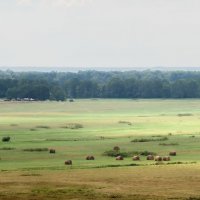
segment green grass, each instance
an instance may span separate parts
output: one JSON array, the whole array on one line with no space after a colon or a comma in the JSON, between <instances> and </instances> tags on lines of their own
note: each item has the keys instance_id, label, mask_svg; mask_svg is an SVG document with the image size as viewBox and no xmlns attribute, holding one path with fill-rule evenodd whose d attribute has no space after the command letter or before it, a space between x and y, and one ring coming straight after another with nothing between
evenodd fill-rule
<instances>
[{"instance_id":1,"label":"green grass","mask_svg":"<svg viewBox=\"0 0 200 200\"><path fill-rule=\"evenodd\" d=\"M73 104L68 102L32 102L28 103L0 102L0 138L7 136L11 136L11 141L7 143L0 142L0 170L44 169L67 169L64 165L64 161L69 159L73 160L73 164L72 168L90 168L102 166L108 166L119 165L126 166L134 163L131 158L127 158L123 161L116 161L114 158L103 155L104 152L113 149L114 146L119 146L122 152L140 152L145 151L154 152L160 155L167 155L169 151L176 150L178 155L172 158L170 162L200 162L200 130L199 126L200 118L200 100L196 99L187 100L124 100L105 99L96 101L88 100L76 100ZM56 155L50 155L48 151L22 151L25 149L49 149L51 148L56 149ZM147 161L143 155L140 162L142 165L153 164L155 161ZM85 161L86 155L95 155L95 161ZM130 142L133 141L138 141L142 138L147 138L147 142ZM164 137L168 137L167 141L161 142ZM167 145L158 145L163 142ZM77 129L75 125L79 125Z\"/></svg>"}]
</instances>

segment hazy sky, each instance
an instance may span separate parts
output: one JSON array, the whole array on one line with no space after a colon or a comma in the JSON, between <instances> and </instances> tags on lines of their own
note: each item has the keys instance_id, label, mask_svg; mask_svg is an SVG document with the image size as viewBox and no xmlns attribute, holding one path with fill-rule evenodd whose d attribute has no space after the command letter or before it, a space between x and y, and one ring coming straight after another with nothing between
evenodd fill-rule
<instances>
[{"instance_id":1,"label":"hazy sky","mask_svg":"<svg viewBox=\"0 0 200 200\"><path fill-rule=\"evenodd\" d=\"M139 67L170 66L174 67L183 66L200 66L200 0L0 0L0 65L13 66L40 66L103 67Z\"/></svg>"}]
</instances>

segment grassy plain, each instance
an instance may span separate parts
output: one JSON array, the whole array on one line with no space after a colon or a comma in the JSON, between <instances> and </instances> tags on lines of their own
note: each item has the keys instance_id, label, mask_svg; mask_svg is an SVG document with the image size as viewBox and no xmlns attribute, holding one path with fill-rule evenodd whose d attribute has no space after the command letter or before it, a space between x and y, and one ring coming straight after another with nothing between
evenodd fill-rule
<instances>
[{"instance_id":1,"label":"grassy plain","mask_svg":"<svg viewBox=\"0 0 200 200\"><path fill-rule=\"evenodd\" d=\"M0 142L0 199L4 200L11 199L74 199L194 199L200 199L200 177L199 173L200 167L200 100L137 100L133 99L125 100L106 100L92 99L90 100L77 100L73 103L67 102L0 102L0 139L4 136L11 136L10 143ZM140 161L132 161L130 156L122 161L116 161L114 157L103 156L104 151L111 150L116 145L120 147L122 152L145 151L150 151L162 156L167 155L169 151L176 150L178 155L172 158L170 162L160 165L155 165L155 161L148 161L142 156ZM28 152L23 150L31 148L56 148L56 154L50 154L46 151L36 152ZM168 137L167 141L130 142L135 139L158 139L162 137ZM72 129L66 128L67 125L76 123L83 125L81 129ZM64 166L64 161L70 159L74 162L72 167ZM95 156L95 161L86 161L85 157L91 154ZM166 145L158 145L162 142ZM4 150L10 148L12 150ZM135 164L138 166L130 166Z\"/></svg>"}]
</instances>

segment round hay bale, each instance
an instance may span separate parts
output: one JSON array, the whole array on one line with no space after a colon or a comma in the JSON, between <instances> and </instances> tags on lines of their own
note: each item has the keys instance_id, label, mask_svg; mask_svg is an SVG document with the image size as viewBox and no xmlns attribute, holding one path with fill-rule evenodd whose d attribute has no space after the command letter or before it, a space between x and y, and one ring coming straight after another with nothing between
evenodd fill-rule
<instances>
[{"instance_id":1,"label":"round hay bale","mask_svg":"<svg viewBox=\"0 0 200 200\"><path fill-rule=\"evenodd\" d=\"M120 147L118 146L116 146L112 149L115 151L120 151Z\"/></svg>"},{"instance_id":2,"label":"round hay bale","mask_svg":"<svg viewBox=\"0 0 200 200\"><path fill-rule=\"evenodd\" d=\"M90 155L86 157L86 160L95 160L95 157Z\"/></svg>"},{"instance_id":3,"label":"round hay bale","mask_svg":"<svg viewBox=\"0 0 200 200\"><path fill-rule=\"evenodd\" d=\"M147 160L154 160L154 156L152 155L148 155L147 158Z\"/></svg>"},{"instance_id":4,"label":"round hay bale","mask_svg":"<svg viewBox=\"0 0 200 200\"><path fill-rule=\"evenodd\" d=\"M160 156L156 156L155 159L155 161L162 161L162 157Z\"/></svg>"},{"instance_id":5,"label":"round hay bale","mask_svg":"<svg viewBox=\"0 0 200 200\"><path fill-rule=\"evenodd\" d=\"M71 160L67 160L66 162L65 160L65 165L72 165L72 161Z\"/></svg>"},{"instance_id":6,"label":"round hay bale","mask_svg":"<svg viewBox=\"0 0 200 200\"><path fill-rule=\"evenodd\" d=\"M170 157L168 156L164 156L163 159L163 161L170 161Z\"/></svg>"},{"instance_id":7,"label":"round hay bale","mask_svg":"<svg viewBox=\"0 0 200 200\"><path fill-rule=\"evenodd\" d=\"M172 151L168 153L170 154L168 155L172 156L176 156L177 155L176 151Z\"/></svg>"},{"instance_id":8,"label":"round hay bale","mask_svg":"<svg viewBox=\"0 0 200 200\"><path fill-rule=\"evenodd\" d=\"M56 152L56 150L54 149L50 149L49 152L51 154L55 154Z\"/></svg>"},{"instance_id":9,"label":"round hay bale","mask_svg":"<svg viewBox=\"0 0 200 200\"><path fill-rule=\"evenodd\" d=\"M117 160L123 160L125 159L121 156L117 156L116 159Z\"/></svg>"},{"instance_id":10,"label":"round hay bale","mask_svg":"<svg viewBox=\"0 0 200 200\"><path fill-rule=\"evenodd\" d=\"M140 159L141 158L137 155L138 156L133 156L132 160L135 161L139 161Z\"/></svg>"}]
</instances>

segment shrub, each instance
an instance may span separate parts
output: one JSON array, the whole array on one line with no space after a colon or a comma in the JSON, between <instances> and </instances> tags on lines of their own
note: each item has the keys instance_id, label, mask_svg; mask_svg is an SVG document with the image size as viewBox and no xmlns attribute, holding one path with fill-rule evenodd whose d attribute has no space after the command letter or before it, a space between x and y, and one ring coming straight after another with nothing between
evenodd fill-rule
<instances>
[{"instance_id":1,"label":"shrub","mask_svg":"<svg viewBox=\"0 0 200 200\"><path fill-rule=\"evenodd\" d=\"M83 125L78 123L70 123L68 124L62 128L73 129L78 129L83 128Z\"/></svg>"},{"instance_id":2,"label":"shrub","mask_svg":"<svg viewBox=\"0 0 200 200\"><path fill-rule=\"evenodd\" d=\"M10 141L10 137L8 135L7 137L3 137L2 140L2 142L9 142Z\"/></svg>"},{"instance_id":3,"label":"shrub","mask_svg":"<svg viewBox=\"0 0 200 200\"><path fill-rule=\"evenodd\" d=\"M132 123L127 121L120 121L117 123L123 124L132 125Z\"/></svg>"},{"instance_id":4,"label":"shrub","mask_svg":"<svg viewBox=\"0 0 200 200\"><path fill-rule=\"evenodd\" d=\"M146 151L141 151L143 152L139 152L139 155L145 156L152 155L158 155L154 152Z\"/></svg>"},{"instance_id":5,"label":"shrub","mask_svg":"<svg viewBox=\"0 0 200 200\"><path fill-rule=\"evenodd\" d=\"M2 147L4 148L0 148L0 150L15 150L15 148L9 147Z\"/></svg>"},{"instance_id":6,"label":"shrub","mask_svg":"<svg viewBox=\"0 0 200 200\"><path fill-rule=\"evenodd\" d=\"M117 151L119 152L117 152L113 150L108 150L107 152L106 150L103 154L104 156L115 157L119 156L128 157L132 157L134 155L148 156L149 155L156 155L156 153L147 151L140 151L124 152Z\"/></svg>"},{"instance_id":7,"label":"shrub","mask_svg":"<svg viewBox=\"0 0 200 200\"><path fill-rule=\"evenodd\" d=\"M120 152L120 147L119 146L115 146L113 149L113 150L118 152L119 150Z\"/></svg>"},{"instance_id":8,"label":"shrub","mask_svg":"<svg viewBox=\"0 0 200 200\"><path fill-rule=\"evenodd\" d=\"M28 149L23 149L23 151L33 152L36 151L37 152L48 151L48 148L26 148Z\"/></svg>"},{"instance_id":9,"label":"shrub","mask_svg":"<svg viewBox=\"0 0 200 200\"><path fill-rule=\"evenodd\" d=\"M37 131L37 129L33 128L31 128L30 131Z\"/></svg>"},{"instance_id":10,"label":"shrub","mask_svg":"<svg viewBox=\"0 0 200 200\"><path fill-rule=\"evenodd\" d=\"M135 139L130 142L148 142L161 141L165 141L169 139L166 137L160 137L158 138L145 138Z\"/></svg>"},{"instance_id":11,"label":"shrub","mask_svg":"<svg viewBox=\"0 0 200 200\"><path fill-rule=\"evenodd\" d=\"M159 145L164 146L175 146L180 144L177 143L159 143Z\"/></svg>"},{"instance_id":12,"label":"shrub","mask_svg":"<svg viewBox=\"0 0 200 200\"><path fill-rule=\"evenodd\" d=\"M55 154L56 152L56 150L54 149L50 149L49 152L51 154Z\"/></svg>"},{"instance_id":13,"label":"shrub","mask_svg":"<svg viewBox=\"0 0 200 200\"><path fill-rule=\"evenodd\" d=\"M10 124L10 126L19 126L16 124Z\"/></svg>"},{"instance_id":14,"label":"shrub","mask_svg":"<svg viewBox=\"0 0 200 200\"><path fill-rule=\"evenodd\" d=\"M36 128L49 129L51 128L48 126L42 125L38 125L40 126L36 126Z\"/></svg>"},{"instance_id":15,"label":"shrub","mask_svg":"<svg viewBox=\"0 0 200 200\"><path fill-rule=\"evenodd\" d=\"M188 116L192 116L192 114L190 113L183 113L176 115L180 117Z\"/></svg>"}]
</instances>

